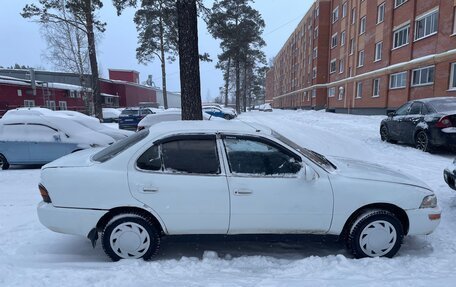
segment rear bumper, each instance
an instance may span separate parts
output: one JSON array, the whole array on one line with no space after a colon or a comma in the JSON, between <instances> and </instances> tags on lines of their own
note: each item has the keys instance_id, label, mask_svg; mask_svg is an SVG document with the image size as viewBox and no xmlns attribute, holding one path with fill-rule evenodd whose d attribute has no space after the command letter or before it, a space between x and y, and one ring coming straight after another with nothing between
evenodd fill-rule
<instances>
[{"instance_id":1,"label":"rear bumper","mask_svg":"<svg viewBox=\"0 0 456 287\"><path fill-rule=\"evenodd\" d=\"M437 146L444 146L451 147L456 146L456 132L444 132L440 129L436 128L434 129L430 129L430 141L432 145Z\"/></svg>"},{"instance_id":2,"label":"rear bumper","mask_svg":"<svg viewBox=\"0 0 456 287\"><path fill-rule=\"evenodd\" d=\"M51 204L43 202L40 202L37 208L38 218L43 225L54 232L76 235L87 237L90 231L95 228L99 220L108 211L102 210L81 209L69 208L61 208L55 207Z\"/></svg>"},{"instance_id":3,"label":"rear bumper","mask_svg":"<svg viewBox=\"0 0 456 287\"><path fill-rule=\"evenodd\" d=\"M431 233L436 229L440 222L441 210L439 206L435 208L424 208L420 209L406 210L407 215L409 219L409 230L408 235L427 235ZM435 217L439 217L436 219L430 219Z\"/></svg>"}]
</instances>

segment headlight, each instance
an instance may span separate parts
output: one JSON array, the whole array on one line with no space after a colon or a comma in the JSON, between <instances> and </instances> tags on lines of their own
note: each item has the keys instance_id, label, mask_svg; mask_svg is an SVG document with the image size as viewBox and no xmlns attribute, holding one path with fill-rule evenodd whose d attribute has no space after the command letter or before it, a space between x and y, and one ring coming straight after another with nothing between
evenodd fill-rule
<instances>
[{"instance_id":1,"label":"headlight","mask_svg":"<svg viewBox=\"0 0 456 287\"><path fill-rule=\"evenodd\" d=\"M437 207L437 197L434 195L429 195L424 198L420 206L420 208L433 208Z\"/></svg>"}]
</instances>

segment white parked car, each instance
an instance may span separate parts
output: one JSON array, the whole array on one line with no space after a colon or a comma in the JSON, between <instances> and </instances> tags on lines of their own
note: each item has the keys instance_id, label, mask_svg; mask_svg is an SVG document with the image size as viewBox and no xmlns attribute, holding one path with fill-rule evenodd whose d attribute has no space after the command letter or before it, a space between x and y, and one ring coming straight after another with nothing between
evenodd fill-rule
<instances>
[{"instance_id":1,"label":"white parked car","mask_svg":"<svg viewBox=\"0 0 456 287\"><path fill-rule=\"evenodd\" d=\"M41 223L53 231L88 237L94 245L100 233L103 248L110 259L137 258L150 259L157 251L162 236L193 234L235 235L246 234L307 234L336 235L347 242L350 250L356 257L394 256L399 249L405 235L419 235L432 233L439 223L441 211L433 191L419 180L374 164L342 158L328 158L301 147L275 132L261 126L235 121L202 122L175 121L156 124L154 128L141 131L104 149L88 150L64 157L42 167L40 189L43 200L38 207L38 215Z\"/></svg>"}]
</instances>

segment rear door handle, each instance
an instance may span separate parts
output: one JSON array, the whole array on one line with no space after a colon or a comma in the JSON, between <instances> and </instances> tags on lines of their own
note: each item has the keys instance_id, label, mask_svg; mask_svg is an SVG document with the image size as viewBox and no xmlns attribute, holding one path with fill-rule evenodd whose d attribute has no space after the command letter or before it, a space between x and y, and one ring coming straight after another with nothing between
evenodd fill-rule
<instances>
[{"instance_id":1,"label":"rear door handle","mask_svg":"<svg viewBox=\"0 0 456 287\"><path fill-rule=\"evenodd\" d=\"M236 195L249 195L253 193L253 191L248 189L237 189L239 190L235 190L234 193Z\"/></svg>"}]
</instances>

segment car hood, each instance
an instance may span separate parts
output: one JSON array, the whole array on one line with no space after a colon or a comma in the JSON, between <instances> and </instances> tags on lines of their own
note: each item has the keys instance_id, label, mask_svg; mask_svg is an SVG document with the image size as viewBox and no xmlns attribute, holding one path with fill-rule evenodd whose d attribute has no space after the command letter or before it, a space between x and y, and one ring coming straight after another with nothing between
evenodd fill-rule
<instances>
[{"instance_id":1,"label":"car hood","mask_svg":"<svg viewBox=\"0 0 456 287\"><path fill-rule=\"evenodd\" d=\"M432 191L429 186L419 179L396 170L379 165L358 160L338 157L329 157L330 161L334 163L337 168L336 172L340 175L346 177L356 179L402 184L415 186L427 189Z\"/></svg>"},{"instance_id":2,"label":"car hood","mask_svg":"<svg viewBox=\"0 0 456 287\"><path fill-rule=\"evenodd\" d=\"M96 148L91 148L72 153L57 159L43 166L42 169L52 168L69 167L84 167L93 165L95 163L91 159L92 156L98 152L104 149L104 147L100 147Z\"/></svg>"}]
</instances>

